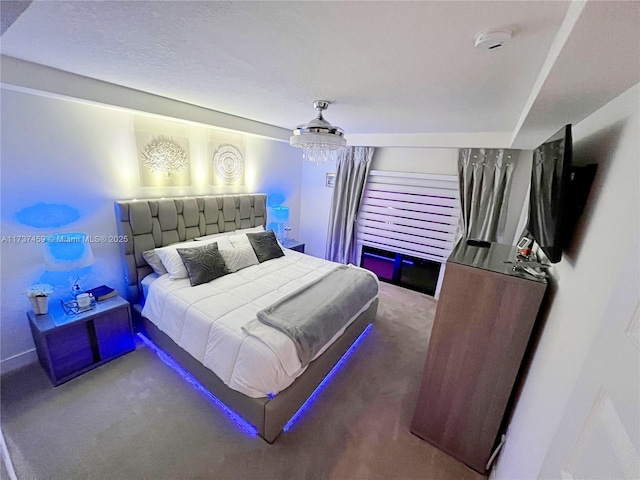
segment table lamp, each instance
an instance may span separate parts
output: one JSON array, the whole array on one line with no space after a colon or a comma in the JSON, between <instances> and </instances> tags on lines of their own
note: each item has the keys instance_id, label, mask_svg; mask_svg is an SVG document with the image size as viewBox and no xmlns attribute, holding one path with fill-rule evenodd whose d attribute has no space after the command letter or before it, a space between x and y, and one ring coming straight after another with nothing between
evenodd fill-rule
<instances>
[{"instance_id":1,"label":"table lamp","mask_svg":"<svg viewBox=\"0 0 640 480\"><path fill-rule=\"evenodd\" d=\"M277 229L276 236L281 242L284 238L285 227L289 220L290 207L281 205L271 207L273 214L274 222Z\"/></svg>"},{"instance_id":2,"label":"table lamp","mask_svg":"<svg viewBox=\"0 0 640 480\"><path fill-rule=\"evenodd\" d=\"M61 233L49 235L46 239L44 246L44 257L46 270L55 272L75 270L93 265L95 261L89 240L87 235L83 233ZM75 283L72 290L74 295L81 293L78 279Z\"/></svg>"}]
</instances>

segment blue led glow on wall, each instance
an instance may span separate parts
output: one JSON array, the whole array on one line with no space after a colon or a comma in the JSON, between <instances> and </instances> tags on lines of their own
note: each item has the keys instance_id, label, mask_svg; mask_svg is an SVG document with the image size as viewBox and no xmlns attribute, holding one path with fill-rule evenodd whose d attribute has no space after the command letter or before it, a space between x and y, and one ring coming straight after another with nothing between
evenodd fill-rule
<instances>
[{"instance_id":1,"label":"blue led glow on wall","mask_svg":"<svg viewBox=\"0 0 640 480\"><path fill-rule=\"evenodd\" d=\"M284 195L280 193L267 193L267 206L270 207L278 206L283 204L285 200L285 195Z\"/></svg>"},{"instance_id":2,"label":"blue led glow on wall","mask_svg":"<svg viewBox=\"0 0 640 480\"><path fill-rule=\"evenodd\" d=\"M80 215L79 211L69 205L59 204L54 204L39 203L25 208L17 212L15 216L17 221L24 225L39 228L58 228L72 223L79 219Z\"/></svg>"},{"instance_id":3,"label":"blue led glow on wall","mask_svg":"<svg viewBox=\"0 0 640 480\"><path fill-rule=\"evenodd\" d=\"M310 406L324 387L342 366L353 352L362 342L374 325L370 323L367 327L354 342L332 369L322 381L305 402L291 418L284 427L284 432L288 431L301 416L306 409Z\"/></svg>"},{"instance_id":4,"label":"blue led glow on wall","mask_svg":"<svg viewBox=\"0 0 640 480\"><path fill-rule=\"evenodd\" d=\"M72 292L72 287L76 279L80 279L81 286L88 287L91 280L92 280L93 267L89 266L89 267L80 268L67 271L53 271L45 270L38 280L38 283L46 283L56 287L57 292L64 297L68 297L72 293L79 293L77 292Z\"/></svg>"},{"instance_id":5,"label":"blue led glow on wall","mask_svg":"<svg viewBox=\"0 0 640 480\"><path fill-rule=\"evenodd\" d=\"M245 433L253 437L258 435L257 429L237 413L228 407L208 390L194 377L186 371L169 355L160 349L149 339L140 333L137 333L138 336L148 348L152 351L167 365L175 371L197 390L207 397L211 402L219 408Z\"/></svg>"}]
</instances>

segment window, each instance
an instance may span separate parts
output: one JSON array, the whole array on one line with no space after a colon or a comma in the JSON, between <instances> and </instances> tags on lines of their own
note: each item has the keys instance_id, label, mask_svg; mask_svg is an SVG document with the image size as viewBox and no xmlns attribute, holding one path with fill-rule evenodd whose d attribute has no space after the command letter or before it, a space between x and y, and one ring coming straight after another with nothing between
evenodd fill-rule
<instances>
[{"instance_id":1,"label":"window","mask_svg":"<svg viewBox=\"0 0 640 480\"><path fill-rule=\"evenodd\" d=\"M361 257L361 266L375 273L381 281L392 283L433 296L437 287L441 264L433 261L364 246Z\"/></svg>"},{"instance_id":2,"label":"window","mask_svg":"<svg viewBox=\"0 0 640 480\"><path fill-rule=\"evenodd\" d=\"M460 211L458 179L456 175L439 175L371 170L368 177L358 218L357 244L360 250L361 266L373 270L383 279L422 291L436 293L437 288L425 287L435 275L437 284L442 269L441 264L445 263L453 247ZM390 280L388 270L392 261L394 266Z\"/></svg>"}]
</instances>

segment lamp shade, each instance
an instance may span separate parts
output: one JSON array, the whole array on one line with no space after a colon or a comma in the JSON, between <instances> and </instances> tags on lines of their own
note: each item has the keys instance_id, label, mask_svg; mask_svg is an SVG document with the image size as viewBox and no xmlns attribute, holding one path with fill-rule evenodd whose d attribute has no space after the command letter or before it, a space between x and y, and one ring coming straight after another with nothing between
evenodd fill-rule
<instances>
[{"instance_id":1,"label":"lamp shade","mask_svg":"<svg viewBox=\"0 0 640 480\"><path fill-rule=\"evenodd\" d=\"M273 216L274 220L283 221L288 221L289 219L289 215L290 209L288 206L278 205L280 206L275 206L271 207L273 211Z\"/></svg>"},{"instance_id":2,"label":"lamp shade","mask_svg":"<svg viewBox=\"0 0 640 480\"><path fill-rule=\"evenodd\" d=\"M67 271L87 267L95 262L88 236L83 233L61 233L48 236L44 244L44 258L47 271Z\"/></svg>"}]
</instances>

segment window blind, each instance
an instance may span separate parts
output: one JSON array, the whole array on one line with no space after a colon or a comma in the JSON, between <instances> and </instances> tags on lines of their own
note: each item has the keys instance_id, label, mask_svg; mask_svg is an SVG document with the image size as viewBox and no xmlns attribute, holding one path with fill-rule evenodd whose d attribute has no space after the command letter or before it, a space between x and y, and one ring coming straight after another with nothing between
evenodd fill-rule
<instances>
[{"instance_id":1,"label":"window blind","mask_svg":"<svg viewBox=\"0 0 640 480\"><path fill-rule=\"evenodd\" d=\"M460 214L460 207L458 179L456 175L439 175L371 170L368 177L363 198L358 216L357 240L360 254L363 245L443 263L444 263L452 250Z\"/></svg>"}]
</instances>

